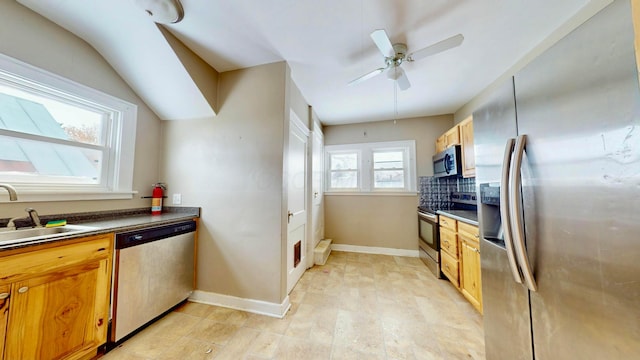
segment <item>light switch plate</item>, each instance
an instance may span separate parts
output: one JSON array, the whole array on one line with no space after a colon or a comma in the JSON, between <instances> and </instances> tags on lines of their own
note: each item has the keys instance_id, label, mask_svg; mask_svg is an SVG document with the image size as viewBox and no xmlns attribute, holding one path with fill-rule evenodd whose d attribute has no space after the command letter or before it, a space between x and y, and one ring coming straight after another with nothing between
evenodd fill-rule
<instances>
[{"instance_id":1,"label":"light switch plate","mask_svg":"<svg viewBox=\"0 0 640 360\"><path fill-rule=\"evenodd\" d=\"M180 205L181 203L181 194L173 194L173 196L172 201L173 205Z\"/></svg>"}]
</instances>

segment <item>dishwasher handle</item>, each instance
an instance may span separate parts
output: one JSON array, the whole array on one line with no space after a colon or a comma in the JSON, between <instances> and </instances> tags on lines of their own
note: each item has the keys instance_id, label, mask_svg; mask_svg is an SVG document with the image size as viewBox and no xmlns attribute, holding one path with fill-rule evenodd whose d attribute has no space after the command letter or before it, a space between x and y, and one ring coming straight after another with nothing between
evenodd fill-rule
<instances>
[{"instance_id":1,"label":"dishwasher handle","mask_svg":"<svg viewBox=\"0 0 640 360\"><path fill-rule=\"evenodd\" d=\"M164 239L175 236L196 231L196 222L192 220L173 224L154 227L148 227L127 232L116 234L116 250L143 244L150 242Z\"/></svg>"}]
</instances>

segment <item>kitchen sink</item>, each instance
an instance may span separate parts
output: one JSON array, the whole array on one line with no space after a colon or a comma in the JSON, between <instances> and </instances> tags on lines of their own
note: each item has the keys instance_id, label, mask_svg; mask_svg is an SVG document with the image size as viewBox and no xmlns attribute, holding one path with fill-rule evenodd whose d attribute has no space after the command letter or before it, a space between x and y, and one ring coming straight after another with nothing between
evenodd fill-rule
<instances>
[{"instance_id":1,"label":"kitchen sink","mask_svg":"<svg viewBox=\"0 0 640 360\"><path fill-rule=\"evenodd\" d=\"M80 233L93 231L97 229L96 227L85 226L81 225L63 225L65 226L52 227L48 228L44 227L38 227L13 230L7 230L0 232L0 247L28 242L37 242L48 239Z\"/></svg>"}]
</instances>

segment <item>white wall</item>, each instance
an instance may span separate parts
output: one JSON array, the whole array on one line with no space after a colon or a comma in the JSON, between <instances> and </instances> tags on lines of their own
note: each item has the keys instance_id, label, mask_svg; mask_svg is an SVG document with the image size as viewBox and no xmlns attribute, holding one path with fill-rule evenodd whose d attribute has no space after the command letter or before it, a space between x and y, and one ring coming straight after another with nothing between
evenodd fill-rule
<instances>
[{"instance_id":1,"label":"white wall","mask_svg":"<svg viewBox=\"0 0 640 360\"><path fill-rule=\"evenodd\" d=\"M417 250L418 246L416 209L419 202L418 195L325 195L324 205L325 217L325 238L331 238L336 244L411 250ZM386 121L324 127L325 145L404 140L416 140L417 176L432 176L432 157L435 152L435 142L437 137L453 126L453 119L452 115L404 119L394 121Z\"/></svg>"},{"instance_id":2,"label":"white wall","mask_svg":"<svg viewBox=\"0 0 640 360\"><path fill-rule=\"evenodd\" d=\"M285 131L285 91L288 68L284 62L220 73L218 94L219 113L215 118L187 121L163 123L163 177L169 185L169 195L181 192L184 206L202 206L198 248L197 289L208 292L275 303L280 303L286 295L282 292L283 261L282 257L283 241L282 217L283 195L283 151Z\"/></svg>"},{"instance_id":3,"label":"white wall","mask_svg":"<svg viewBox=\"0 0 640 360\"><path fill-rule=\"evenodd\" d=\"M53 23L19 4L14 1L2 0L0 4L0 52L9 56L138 105L138 115L135 156L133 188L140 193L131 200L90 201L23 203L3 203L0 207L0 218L19 216L27 205L36 208L41 215L74 212L145 207L150 205L150 200L139 197L151 194L151 184L159 180L160 121L102 57L87 43Z\"/></svg>"}]
</instances>

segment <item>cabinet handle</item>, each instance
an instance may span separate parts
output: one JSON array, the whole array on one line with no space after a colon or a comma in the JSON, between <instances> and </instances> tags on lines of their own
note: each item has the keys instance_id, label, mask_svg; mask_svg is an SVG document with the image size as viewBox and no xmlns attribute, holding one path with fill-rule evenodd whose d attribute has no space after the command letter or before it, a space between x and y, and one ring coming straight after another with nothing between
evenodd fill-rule
<instances>
[{"instance_id":1,"label":"cabinet handle","mask_svg":"<svg viewBox=\"0 0 640 360\"><path fill-rule=\"evenodd\" d=\"M29 289L29 287L25 286L23 287L22 287L18 289L18 293L22 293L20 294L27 292Z\"/></svg>"},{"instance_id":2,"label":"cabinet handle","mask_svg":"<svg viewBox=\"0 0 640 360\"><path fill-rule=\"evenodd\" d=\"M0 300L3 300L8 298L10 294L7 292L5 293L0 293Z\"/></svg>"}]
</instances>

